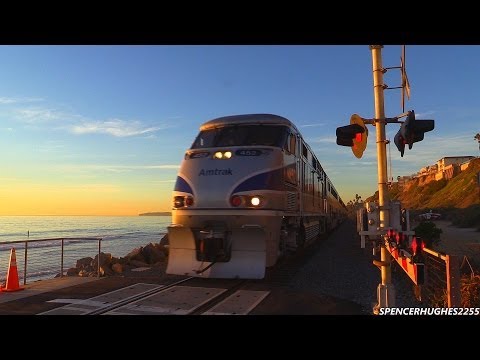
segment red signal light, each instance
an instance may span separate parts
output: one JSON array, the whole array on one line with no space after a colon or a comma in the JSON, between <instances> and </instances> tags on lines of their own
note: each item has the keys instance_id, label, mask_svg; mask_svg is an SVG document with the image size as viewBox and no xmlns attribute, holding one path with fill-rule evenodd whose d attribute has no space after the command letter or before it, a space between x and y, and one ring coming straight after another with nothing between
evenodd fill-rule
<instances>
[{"instance_id":1,"label":"red signal light","mask_svg":"<svg viewBox=\"0 0 480 360\"><path fill-rule=\"evenodd\" d=\"M236 195L234 196L232 196L230 200L232 206L237 207L241 205L242 203L242 198L240 196Z\"/></svg>"},{"instance_id":2,"label":"red signal light","mask_svg":"<svg viewBox=\"0 0 480 360\"><path fill-rule=\"evenodd\" d=\"M425 245L422 239L414 236L412 240L411 249L412 247L413 254L412 258L412 262L417 264L422 263L424 262L423 251Z\"/></svg>"},{"instance_id":3,"label":"red signal light","mask_svg":"<svg viewBox=\"0 0 480 360\"><path fill-rule=\"evenodd\" d=\"M416 253L417 247L417 243L416 238L417 237L413 236L411 246L413 253Z\"/></svg>"},{"instance_id":4,"label":"red signal light","mask_svg":"<svg viewBox=\"0 0 480 360\"><path fill-rule=\"evenodd\" d=\"M192 206L194 203L194 201L192 197L186 197L185 202L186 206Z\"/></svg>"},{"instance_id":5,"label":"red signal light","mask_svg":"<svg viewBox=\"0 0 480 360\"><path fill-rule=\"evenodd\" d=\"M416 236L413 236L411 246L413 253L414 254L418 253L417 252L418 247L419 247L418 245Z\"/></svg>"},{"instance_id":6,"label":"red signal light","mask_svg":"<svg viewBox=\"0 0 480 360\"><path fill-rule=\"evenodd\" d=\"M362 140L362 133L356 133L355 137L355 141L357 142L361 142Z\"/></svg>"}]
</instances>

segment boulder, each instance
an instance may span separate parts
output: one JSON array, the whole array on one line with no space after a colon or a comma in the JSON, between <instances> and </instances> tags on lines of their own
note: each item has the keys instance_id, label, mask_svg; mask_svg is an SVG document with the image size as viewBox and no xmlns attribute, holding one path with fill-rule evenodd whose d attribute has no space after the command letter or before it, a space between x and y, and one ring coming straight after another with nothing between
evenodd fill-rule
<instances>
[{"instance_id":1,"label":"boulder","mask_svg":"<svg viewBox=\"0 0 480 360\"><path fill-rule=\"evenodd\" d=\"M97 271L97 266L95 263L95 266L89 265L84 267L83 270L87 271L88 272Z\"/></svg>"},{"instance_id":2,"label":"boulder","mask_svg":"<svg viewBox=\"0 0 480 360\"><path fill-rule=\"evenodd\" d=\"M82 271L81 269L78 273L78 276L83 277L84 277L88 276L88 272L87 271L82 269Z\"/></svg>"},{"instance_id":3,"label":"boulder","mask_svg":"<svg viewBox=\"0 0 480 360\"><path fill-rule=\"evenodd\" d=\"M128 262L129 261L128 258L124 257L120 257L117 262L122 265L126 265ZM114 261L111 262L114 263Z\"/></svg>"},{"instance_id":4,"label":"boulder","mask_svg":"<svg viewBox=\"0 0 480 360\"><path fill-rule=\"evenodd\" d=\"M140 248L136 248L130 251L125 257L125 258L129 259L134 257L141 253L142 247L138 247Z\"/></svg>"},{"instance_id":5,"label":"boulder","mask_svg":"<svg viewBox=\"0 0 480 360\"><path fill-rule=\"evenodd\" d=\"M91 257L84 257L86 258L82 258L78 260L77 260L76 264L76 268L81 269L85 268L85 267L90 265L93 260Z\"/></svg>"},{"instance_id":6,"label":"boulder","mask_svg":"<svg viewBox=\"0 0 480 360\"><path fill-rule=\"evenodd\" d=\"M169 253L169 245L167 244L168 245L157 244L156 247L158 250L164 253L165 257L168 257Z\"/></svg>"},{"instance_id":7,"label":"boulder","mask_svg":"<svg viewBox=\"0 0 480 360\"><path fill-rule=\"evenodd\" d=\"M129 264L135 267L149 267L149 264L145 262L137 260L131 260L130 259Z\"/></svg>"},{"instance_id":8,"label":"boulder","mask_svg":"<svg viewBox=\"0 0 480 360\"><path fill-rule=\"evenodd\" d=\"M168 237L168 233L166 234L162 237L162 238L159 243L159 245L164 246L164 245L168 245L169 243Z\"/></svg>"},{"instance_id":9,"label":"boulder","mask_svg":"<svg viewBox=\"0 0 480 360\"><path fill-rule=\"evenodd\" d=\"M122 267L123 267L123 271L128 271L136 267L132 266L134 265L127 264L123 264Z\"/></svg>"},{"instance_id":10,"label":"boulder","mask_svg":"<svg viewBox=\"0 0 480 360\"><path fill-rule=\"evenodd\" d=\"M145 258L145 262L149 264L153 264L160 261L165 261L165 255L163 251L162 251L156 246L152 243L151 243L142 248L142 254Z\"/></svg>"},{"instance_id":11,"label":"boulder","mask_svg":"<svg viewBox=\"0 0 480 360\"><path fill-rule=\"evenodd\" d=\"M100 255L100 267L110 265L112 257L113 256L109 253L105 253L101 252ZM96 269L97 269L98 265L98 259L99 255L97 254L91 263L91 266Z\"/></svg>"},{"instance_id":12,"label":"boulder","mask_svg":"<svg viewBox=\"0 0 480 360\"><path fill-rule=\"evenodd\" d=\"M123 267L121 263L114 263L112 266L112 271L118 274L121 274L123 271Z\"/></svg>"},{"instance_id":13,"label":"boulder","mask_svg":"<svg viewBox=\"0 0 480 360\"><path fill-rule=\"evenodd\" d=\"M76 268L69 268L66 273L67 276L77 276L79 272L80 271Z\"/></svg>"},{"instance_id":14,"label":"boulder","mask_svg":"<svg viewBox=\"0 0 480 360\"><path fill-rule=\"evenodd\" d=\"M114 272L110 267L109 265L104 265L100 267L100 272L101 276L110 276L114 274Z\"/></svg>"},{"instance_id":15,"label":"boulder","mask_svg":"<svg viewBox=\"0 0 480 360\"><path fill-rule=\"evenodd\" d=\"M128 259L129 262L131 262L131 260L137 260L146 263L146 260L142 253L143 247L139 247L141 248L136 248L126 255L125 258Z\"/></svg>"}]
</instances>

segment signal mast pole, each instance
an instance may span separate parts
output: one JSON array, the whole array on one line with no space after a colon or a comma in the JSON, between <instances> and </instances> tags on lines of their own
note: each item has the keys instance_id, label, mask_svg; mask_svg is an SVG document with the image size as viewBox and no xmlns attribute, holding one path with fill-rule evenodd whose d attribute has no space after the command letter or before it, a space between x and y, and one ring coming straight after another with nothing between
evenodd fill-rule
<instances>
[{"instance_id":1,"label":"signal mast pole","mask_svg":"<svg viewBox=\"0 0 480 360\"><path fill-rule=\"evenodd\" d=\"M385 127L384 92L382 59L381 54L382 45L370 45L372 56L374 90L375 120L374 124L376 129L377 157L378 188L379 194L379 216L380 222L379 226L380 230L390 228L390 223L389 202L387 188L387 165L386 146ZM378 313L381 307L395 307L395 291L391 279L390 255L383 242L380 242L381 255L380 262L374 262L380 267L381 273L381 282L377 288L377 295L378 303L374 308L374 313Z\"/></svg>"}]
</instances>

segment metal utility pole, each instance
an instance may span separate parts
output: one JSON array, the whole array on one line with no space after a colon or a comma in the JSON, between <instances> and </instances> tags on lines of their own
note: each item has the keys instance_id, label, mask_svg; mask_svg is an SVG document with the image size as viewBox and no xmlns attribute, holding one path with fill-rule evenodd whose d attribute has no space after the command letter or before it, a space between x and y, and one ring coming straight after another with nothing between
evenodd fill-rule
<instances>
[{"instance_id":1,"label":"metal utility pole","mask_svg":"<svg viewBox=\"0 0 480 360\"><path fill-rule=\"evenodd\" d=\"M380 220L379 229L388 229L390 226L389 202L387 188L387 163L386 148L385 125L386 123L384 105L384 91L383 76L384 70L382 64L381 50L383 45L370 45L372 56L374 91L375 115L375 120L377 151L377 162L379 201L379 216ZM391 279L390 255L383 242L380 243L381 253L381 260L374 263L380 267L381 273L381 282L377 288L377 294L378 304L374 307L374 312L378 313L380 307L395 307L395 291Z\"/></svg>"}]
</instances>

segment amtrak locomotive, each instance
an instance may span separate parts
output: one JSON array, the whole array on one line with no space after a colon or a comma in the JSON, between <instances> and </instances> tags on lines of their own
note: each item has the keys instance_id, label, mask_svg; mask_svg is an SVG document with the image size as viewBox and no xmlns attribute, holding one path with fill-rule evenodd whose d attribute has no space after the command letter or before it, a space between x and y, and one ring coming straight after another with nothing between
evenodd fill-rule
<instances>
[{"instance_id":1,"label":"amtrak locomotive","mask_svg":"<svg viewBox=\"0 0 480 360\"><path fill-rule=\"evenodd\" d=\"M270 114L250 114L223 117L211 120L201 125L200 132L190 148L186 152L177 177L173 193L172 224L168 227L169 253L167 273L204 277L259 279L265 277L265 269L274 265L286 251L301 248L322 234L337 226L344 218L345 206L320 163L293 123L284 117Z\"/></svg>"}]
</instances>

